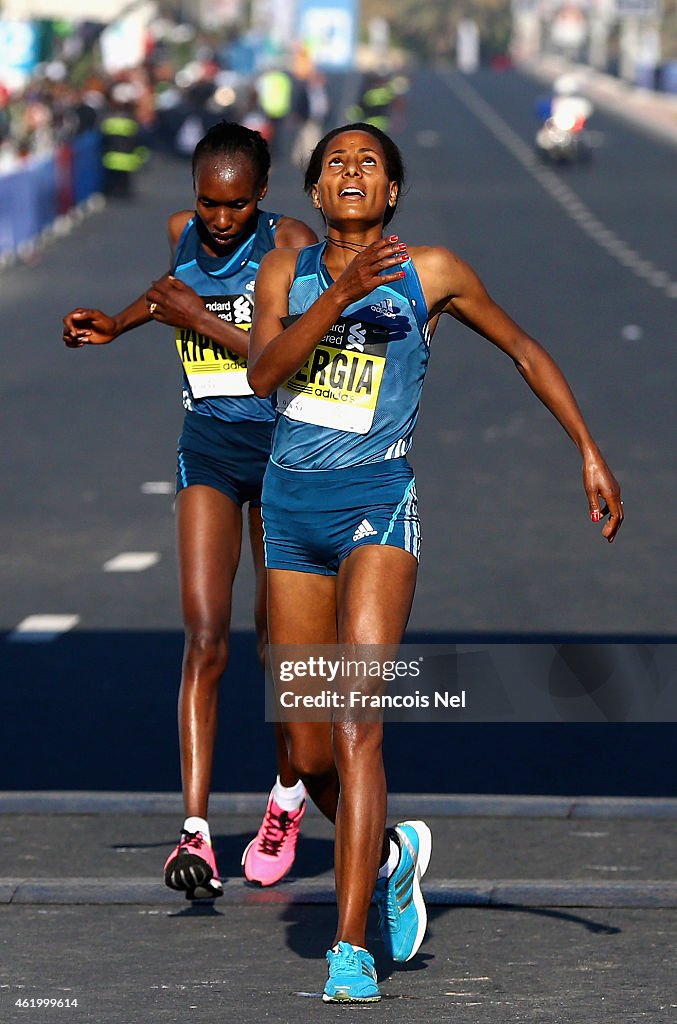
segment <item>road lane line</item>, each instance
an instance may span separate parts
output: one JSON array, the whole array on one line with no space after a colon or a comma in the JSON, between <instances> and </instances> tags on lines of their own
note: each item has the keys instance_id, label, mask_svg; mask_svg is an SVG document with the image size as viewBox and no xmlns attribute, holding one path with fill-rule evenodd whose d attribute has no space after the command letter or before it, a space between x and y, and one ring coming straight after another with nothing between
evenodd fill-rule
<instances>
[{"instance_id":1,"label":"road lane line","mask_svg":"<svg viewBox=\"0 0 677 1024\"><path fill-rule=\"evenodd\" d=\"M103 567L103 571L108 572L138 572L146 570L150 568L159 562L161 556L156 552L123 552L104 563Z\"/></svg>"},{"instance_id":2,"label":"road lane line","mask_svg":"<svg viewBox=\"0 0 677 1024\"><path fill-rule=\"evenodd\" d=\"M6 638L12 642L44 643L53 641L63 634L74 628L80 622L80 616L75 614L35 614L24 618Z\"/></svg>"},{"instance_id":3,"label":"road lane line","mask_svg":"<svg viewBox=\"0 0 677 1024\"><path fill-rule=\"evenodd\" d=\"M173 494L176 486L170 481L148 481L141 484L141 492L144 494L163 494Z\"/></svg>"}]
</instances>

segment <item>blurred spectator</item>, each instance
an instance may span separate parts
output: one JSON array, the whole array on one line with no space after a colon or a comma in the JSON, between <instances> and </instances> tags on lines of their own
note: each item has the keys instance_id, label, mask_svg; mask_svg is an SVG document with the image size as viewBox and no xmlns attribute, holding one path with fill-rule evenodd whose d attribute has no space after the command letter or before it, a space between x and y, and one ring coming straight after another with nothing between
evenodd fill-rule
<instances>
[{"instance_id":1,"label":"blurred spectator","mask_svg":"<svg viewBox=\"0 0 677 1024\"><path fill-rule=\"evenodd\" d=\"M366 73L362 80L356 104L347 111L348 119L369 123L387 133L392 130L391 120L394 114L401 114L404 107L404 98L408 89L408 82L405 76L398 74L391 74L386 68Z\"/></svg>"},{"instance_id":2,"label":"blurred spectator","mask_svg":"<svg viewBox=\"0 0 677 1024\"><path fill-rule=\"evenodd\" d=\"M253 86L248 92L246 101L239 118L240 123L250 129L258 132L266 141L270 145L273 133L273 125L262 109L259 100L258 90Z\"/></svg>"},{"instance_id":3,"label":"blurred spectator","mask_svg":"<svg viewBox=\"0 0 677 1024\"><path fill-rule=\"evenodd\" d=\"M82 93L71 87L68 92L68 100L72 114L72 127L74 136L96 128L105 106L105 95L92 89Z\"/></svg>"},{"instance_id":4,"label":"blurred spectator","mask_svg":"<svg viewBox=\"0 0 677 1024\"><path fill-rule=\"evenodd\" d=\"M52 64L44 68L19 91L12 92L0 86L0 171L10 171L27 159L53 153L60 145L97 126L106 101L103 93L96 83L89 83L82 89L75 88Z\"/></svg>"},{"instance_id":5,"label":"blurred spectator","mask_svg":"<svg viewBox=\"0 0 677 1024\"><path fill-rule=\"evenodd\" d=\"M256 81L256 87L259 106L270 123L269 144L271 152L279 151L282 145L281 132L284 124L291 110L293 84L292 79L288 72L280 68L271 67L260 74Z\"/></svg>"},{"instance_id":6,"label":"blurred spectator","mask_svg":"<svg viewBox=\"0 0 677 1024\"><path fill-rule=\"evenodd\" d=\"M102 137L102 163L104 171L104 192L107 196L122 198L131 198L133 194L133 185L135 176L148 158L148 148L142 144L141 126L135 114L136 88L129 82L120 82L112 88L110 98L110 111L103 119L100 126Z\"/></svg>"},{"instance_id":7,"label":"blurred spectator","mask_svg":"<svg viewBox=\"0 0 677 1024\"><path fill-rule=\"evenodd\" d=\"M295 79L292 97L292 115L297 125L297 131L292 145L290 157L293 164L300 169L304 168L311 153L324 133L324 128L330 108L325 76L316 68L310 67L304 77Z\"/></svg>"}]
</instances>

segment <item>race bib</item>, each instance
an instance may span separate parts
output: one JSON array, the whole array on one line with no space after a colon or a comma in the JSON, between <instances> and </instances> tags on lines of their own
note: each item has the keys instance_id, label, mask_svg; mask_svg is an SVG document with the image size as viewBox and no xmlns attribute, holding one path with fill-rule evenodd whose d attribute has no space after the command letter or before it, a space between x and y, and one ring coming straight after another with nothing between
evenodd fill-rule
<instances>
[{"instance_id":1,"label":"race bib","mask_svg":"<svg viewBox=\"0 0 677 1024\"><path fill-rule=\"evenodd\" d=\"M385 366L389 333L387 328L350 317L341 317L329 330L318 344L306 362L277 392L277 411L290 419L359 434L366 434L372 426ZM297 315L283 318L285 328L297 319Z\"/></svg>"},{"instance_id":2,"label":"race bib","mask_svg":"<svg viewBox=\"0 0 677 1024\"><path fill-rule=\"evenodd\" d=\"M190 329L176 328L176 346L194 399L223 396L249 396L253 394L246 377L247 363L245 358L217 344L207 337ZM202 297L206 307L222 319L246 331L251 329L253 306L251 299L244 295Z\"/></svg>"}]
</instances>

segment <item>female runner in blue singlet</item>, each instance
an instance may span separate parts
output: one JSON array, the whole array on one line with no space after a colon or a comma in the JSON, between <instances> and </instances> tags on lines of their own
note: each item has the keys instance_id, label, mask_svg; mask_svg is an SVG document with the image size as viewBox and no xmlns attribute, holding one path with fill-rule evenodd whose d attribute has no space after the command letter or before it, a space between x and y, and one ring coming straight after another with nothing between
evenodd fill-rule
<instances>
[{"instance_id":1,"label":"female runner in blue singlet","mask_svg":"<svg viewBox=\"0 0 677 1024\"><path fill-rule=\"evenodd\" d=\"M250 341L248 380L261 398L278 391L278 418L262 498L268 585L269 638L272 645L346 644L397 647L404 633L414 594L420 541L413 475L405 457L415 426L430 340L442 313L454 316L510 356L527 383L565 429L580 452L591 519L596 522L610 513L601 533L612 542L623 519L619 487L590 434L563 375L548 354L491 299L474 271L453 253L441 247L406 247L394 236L381 237L397 206L403 180L402 158L392 141L372 125L353 124L329 132L316 147L308 166L305 185L327 226L326 241L299 252L277 249L266 256L257 277L255 321ZM367 910L374 894L386 950L397 962L411 959L425 934L426 914L420 884L431 855L431 832L423 822L407 821L386 832L386 787L382 756L382 724L377 721L342 721L338 713L332 722L285 723L290 760L318 807L336 826L335 866L338 921L334 947L328 951L329 977L322 997L329 1002L372 1002L380 998L373 958L365 948Z\"/></svg>"},{"instance_id":2,"label":"female runner in blue singlet","mask_svg":"<svg viewBox=\"0 0 677 1024\"><path fill-rule=\"evenodd\" d=\"M262 256L274 247L299 247L316 241L316 235L302 222L258 209L268 189L270 159L267 146L258 133L237 124L223 122L213 127L196 147L193 159L195 211L181 211L169 217L168 230L172 253L172 270L114 318L94 309L77 308L64 318L64 341L71 347L105 343L152 319L173 327L184 373L183 400L186 412L178 453L176 510L182 605L186 638L179 703L179 729L185 820L180 840L165 864L165 882L172 888L185 891L188 899L219 896L222 892L207 819L217 718L218 683L227 665L233 582L240 557L243 503L249 503L249 532L256 574L256 631L260 657L266 641L266 594L260 507L261 482L268 457L275 414L271 401L256 398L246 380L246 355L252 315L254 280ZM278 726L278 776L259 832L243 853L243 869L249 882L267 886L277 882L292 866L306 791L288 764L285 744Z\"/></svg>"}]
</instances>

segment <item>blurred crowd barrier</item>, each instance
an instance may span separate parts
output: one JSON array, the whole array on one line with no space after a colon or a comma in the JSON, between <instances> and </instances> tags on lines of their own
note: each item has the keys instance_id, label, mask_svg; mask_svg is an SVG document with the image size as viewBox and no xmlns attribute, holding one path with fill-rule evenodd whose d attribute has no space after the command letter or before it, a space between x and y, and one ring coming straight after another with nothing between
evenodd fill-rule
<instances>
[{"instance_id":1,"label":"blurred crowd barrier","mask_svg":"<svg viewBox=\"0 0 677 1024\"><path fill-rule=\"evenodd\" d=\"M0 175L0 260L18 256L30 256L47 233L57 230L66 223L63 219L75 211L83 211L101 191L102 177L100 131L92 129L59 146L51 153L29 157L18 168Z\"/></svg>"}]
</instances>

